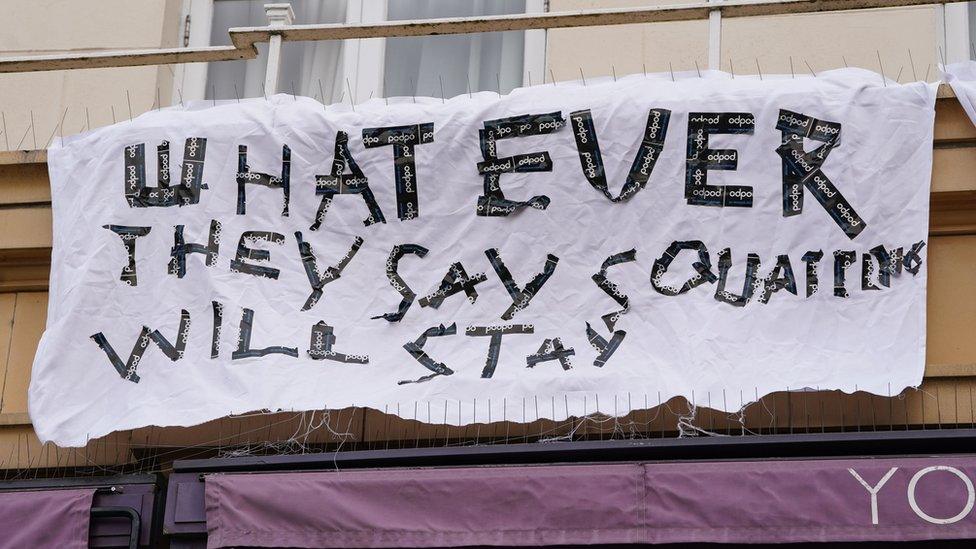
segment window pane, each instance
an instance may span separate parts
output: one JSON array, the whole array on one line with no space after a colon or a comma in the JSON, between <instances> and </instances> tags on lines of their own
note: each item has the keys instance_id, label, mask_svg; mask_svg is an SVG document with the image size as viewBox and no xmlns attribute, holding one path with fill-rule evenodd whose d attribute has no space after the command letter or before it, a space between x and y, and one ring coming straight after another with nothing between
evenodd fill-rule
<instances>
[{"instance_id":1,"label":"window pane","mask_svg":"<svg viewBox=\"0 0 976 549\"><path fill-rule=\"evenodd\" d=\"M322 41L318 42L283 42L278 91L320 98L324 92L326 103L337 100L341 92L340 80L342 47L340 42ZM257 46L259 53L257 59L213 63L209 65L206 98L231 99L238 97L263 97L268 45L260 42ZM215 0L210 44L217 45L231 44L227 30L232 27L268 25L264 5L271 0ZM291 0L296 24L337 23L345 21L346 0Z\"/></svg>"},{"instance_id":2,"label":"window pane","mask_svg":"<svg viewBox=\"0 0 976 549\"><path fill-rule=\"evenodd\" d=\"M500 33L488 33L387 39L384 74L385 95L390 96L425 96L440 97L442 84L444 98L467 93L469 84L472 91L497 91L504 93L523 84L524 33L520 30ZM486 15L520 14L525 12L525 0L478 0L466 1L444 0L388 0L388 20L423 19L479 16Z\"/></svg>"}]
</instances>

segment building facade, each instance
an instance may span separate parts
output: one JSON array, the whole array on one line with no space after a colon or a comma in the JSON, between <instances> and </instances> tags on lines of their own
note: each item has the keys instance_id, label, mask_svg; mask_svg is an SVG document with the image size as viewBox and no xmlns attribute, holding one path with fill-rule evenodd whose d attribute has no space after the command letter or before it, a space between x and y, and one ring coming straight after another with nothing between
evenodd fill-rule
<instances>
[{"instance_id":1,"label":"building facade","mask_svg":"<svg viewBox=\"0 0 976 549\"><path fill-rule=\"evenodd\" d=\"M865 67L902 82L940 79L939 64L976 57L969 37L976 15L962 3L874 10L508 32L465 35L285 43L277 90L266 90L266 47L253 60L0 74L0 333L0 466L14 488L25 478L89 477L97 483L155 485L153 519L144 525L143 545L162 537L164 479L171 475L187 486L185 496L198 489L187 479L228 466L228 461L174 465L175 460L327 452L321 462L287 462L283 469L325 467L337 451L375 452L427 447L432 453L387 455L373 463L363 453L344 457L351 466L488 464L506 461L452 451L455 447L558 441L669 440L682 433L679 420L688 416L685 401L656 402L619 420L597 417L518 424L502 422L462 427L427 425L374 410L357 408L305 414L260 414L228 418L189 428L143 428L90 441L84 449L61 449L38 443L26 406L32 359L46 322L52 229L49 183L44 149L54 139L132 118L155 108L189 101L254 97L279 92L313 97L324 102L358 102L381 96L451 96L481 89L505 93L519 86L647 72L723 70L734 74L811 73L847 66ZM765 397L738 416L710 411L705 402L691 421L705 431L756 439L748 451L657 446L638 456L610 447L605 455L623 460L676 457L720 458L724 453L753 458L871 453L871 443L892 455L956 450L976 438L952 439L976 425L976 339L971 336L976 314L976 130L949 88L943 85L937 102L928 261L928 350L924 384L899 395L779 392ZM215 46L228 44L227 27L266 25L263 2L246 0L181 0L97 1L43 0L0 4L0 58L102 51ZM696 3L691 0L499 0L467 3L414 0L294 0L295 23L357 23ZM199 542L202 526L192 517L182 522L167 517L166 536ZM522 460L526 463L593 460L587 449L574 447L564 455L554 451ZM136 480L104 480L104 474L157 474ZM841 434L865 436L861 444L845 448ZM825 438L782 442L777 436L803 434ZM109 546L126 537L112 530L102 546ZM870 439L885 432L904 434L904 438Z\"/></svg>"}]
</instances>

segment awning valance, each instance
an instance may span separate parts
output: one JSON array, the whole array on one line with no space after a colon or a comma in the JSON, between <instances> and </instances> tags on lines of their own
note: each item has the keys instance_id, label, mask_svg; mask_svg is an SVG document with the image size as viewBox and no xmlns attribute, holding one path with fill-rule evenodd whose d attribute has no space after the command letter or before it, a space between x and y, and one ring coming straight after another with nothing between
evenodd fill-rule
<instances>
[{"instance_id":1,"label":"awning valance","mask_svg":"<svg viewBox=\"0 0 976 549\"><path fill-rule=\"evenodd\" d=\"M28 547L56 547L66 549L87 549L89 540L90 514L95 488L79 489L0 492L0 549L18 549Z\"/></svg>"},{"instance_id":2,"label":"awning valance","mask_svg":"<svg viewBox=\"0 0 976 549\"><path fill-rule=\"evenodd\" d=\"M206 519L210 549L242 545L265 547L330 547L524 546L699 542L759 543L912 540L976 537L974 510L976 457L943 458L762 461L420 469L210 475L206 479Z\"/></svg>"}]
</instances>

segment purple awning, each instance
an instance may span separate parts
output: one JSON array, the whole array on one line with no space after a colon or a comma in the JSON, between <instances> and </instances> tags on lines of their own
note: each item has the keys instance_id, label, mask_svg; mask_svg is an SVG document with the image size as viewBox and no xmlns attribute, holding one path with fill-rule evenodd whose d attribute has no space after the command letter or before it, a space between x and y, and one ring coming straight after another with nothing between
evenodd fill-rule
<instances>
[{"instance_id":1,"label":"purple awning","mask_svg":"<svg viewBox=\"0 0 976 549\"><path fill-rule=\"evenodd\" d=\"M219 474L206 477L206 513L209 548L243 545L263 547L404 547L494 545L521 546L609 544L621 543L867 541L976 538L975 493L976 457L934 458L588 465L421 469L259 474Z\"/></svg>"},{"instance_id":2,"label":"purple awning","mask_svg":"<svg viewBox=\"0 0 976 549\"><path fill-rule=\"evenodd\" d=\"M640 537L641 465L632 465L396 470L287 474L215 475L206 479L208 548L244 545L264 547L407 547L491 545L529 546L546 545L636 543Z\"/></svg>"},{"instance_id":3,"label":"purple awning","mask_svg":"<svg viewBox=\"0 0 976 549\"><path fill-rule=\"evenodd\" d=\"M67 549L84 549L88 547L90 514L94 492L94 488L87 489L10 492L0 492L0 549L32 547L55 547Z\"/></svg>"}]
</instances>

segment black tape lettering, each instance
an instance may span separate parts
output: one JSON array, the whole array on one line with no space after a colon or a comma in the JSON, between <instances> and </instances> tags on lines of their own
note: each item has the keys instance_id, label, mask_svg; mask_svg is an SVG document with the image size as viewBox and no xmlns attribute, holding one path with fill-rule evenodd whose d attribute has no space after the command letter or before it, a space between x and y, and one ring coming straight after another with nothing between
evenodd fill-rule
<instances>
[{"instance_id":1,"label":"black tape lettering","mask_svg":"<svg viewBox=\"0 0 976 549\"><path fill-rule=\"evenodd\" d=\"M396 311L372 317L370 319L384 319L390 322L399 322L410 308L417 296L409 286L398 273L399 260L406 254L412 254L424 259L429 250L423 246L408 243L394 246L387 260L386 267L386 274L392 287L400 294L402 298Z\"/></svg>"},{"instance_id":2,"label":"black tape lettering","mask_svg":"<svg viewBox=\"0 0 976 549\"><path fill-rule=\"evenodd\" d=\"M657 292L667 296L675 296L685 293L701 284L717 282L717 278L711 269L710 257L706 247L703 242L696 240L692 241L673 241L661 257L656 260L653 265L650 279L653 287ZM682 250L697 250L698 261L692 264L697 274L688 279L680 288L662 284L662 280L670 265Z\"/></svg>"},{"instance_id":3,"label":"black tape lettering","mask_svg":"<svg viewBox=\"0 0 976 549\"><path fill-rule=\"evenodd\" d=\"M572 348L565 348L559 337L551 339L545 339L537 352L526 357L527 368L532 368L540 363L548 361L558 361L563 370L570 370L572 366L569 356L575 356L575 350Z\"/></svg>"},{"instance_id":4,"label":"black tape lettering","mask_svg":"<svg viewBox=\"0 0 976 549\"><path fill-rule=\"evenodd\" d=\"M783 189L783 213L785 217L799 215L803 210L803 187L810 191L832 219L850 239L856 238L867 225L843 195L821 169L829 153L840 144L841 124L816 119L806 115L786 110L780 110L776 128L782 132L782 143L777 150L782 159ZM825 143L808 153L804 149L804 138Z\"/></svg>"},{"instance_id":5,"label":"black tape lettering","mask_svg":"<svg viewBox=\"0 0 976 549\"><path fill-rule=\"evenodd\" d=\"M847 270L854 262L857 256L855 251L841 251L839 250L834 252L834 296L848 299L849 294L846 288L846 274Z\"/></svg>"},{"instance_id":6,"label":"black tape lettering","mask_svg":"<svg viewBox=\"0 0 976 549\"><path fill-rule=\"evenodd\" d=\"M138 208L180 206L199 203L201 190L207 187L202 181L207 139L194 137L185 140L181 177L177 186L171 188L170 159L169 141L163 141L157 148L157 187L148 187L145 164L145 144L138 144L125 147L124 154L125 178L125 197L130 207Z\"/></svg>"},{"instance_id":7,"label":"black tape lettering","mask_svg":"<svg viewBox=\"0 0 976 549\"><path fill-rule=\"evenodd\" d=\"M190 316L188 310L182 309L175 346L171 344L159 330L153 330L147 326L143 326L126 362L123 363L119 356L102 332L94 334L90 337L106 355L110 362L122 379L136 383L141 380L136 371L150 342L154 342L169 359L175 362L183 357L190 327Z\"/></svg>"},{"instance_id":8,"label":"black tape lettering","mask_svg":"<svg viewBox=\"0 0 976 549\"><path fill-rule=\"evenodd\" d=\"M489 347L485 365L481 375L482 378L491 378L496 370L501 349L502 336L510 334L530 334L534 333L534 326L529 324L510 324L506 325L486 326L469 326L465 331L465 336L479 337L490 336Z\"/></svg>"},{"instance_id":9,"label":"black tape lettering","mask_svg":"<svg viewBox=\"0 0 976 549\"><path fill-rule=\"evenodd\" d=\"M107 356L111 364L116 370L123 380L130 381L136 384L141 380L137 373L137 369L143 355L148 346L150 340L149 336L152 330L150 328L143 326L139 336L136 341L127 360L124 364L114 349L101 332L92 335L91 338Z\"/></svg>"},{"instance_id":10,"label":"black tape lettering","mask_svg":"<svg viewBox=\"0 0 976 549\"><path fill-rule=\"evenodd\" d=\"M161 350L171 361L176 361L183 357L189 333L190 325L190 316L188 310L182 309L175 346L168 341L158 329L153 331L149 337Z\"/></svg>"},{"instance_id":11,"label":"black tape lettering","mask_svg":"<svg viewBox=\"0 0 976 549\"><path fill-rule=\"evenodd\" d=\"M587 321L586 326L586 332L587 338L591 346L598 352L598 356L594 360L593 364L597 367L603 367L621 345L627 334L625 330L617 330L612 332L611 337L609 341L596 332Z\"/></svg>"},{"instance_id":12,"label":"black tape lettering","mask_svg":"<svg viewBox=\"0 0 976 549\"><path fill-rule=\"evenodd\" d=\"M270 261L270 251L262 249L250 248L247 243L253 245L258 242L263 241L278 245L285 244L284 235L275 232L259 231L244 231L240 237L235 258L230 263L231 272L237 272L274 279L278 278L280 270L269 266L249 263L245 260L260 261Z\"/></svg>"},{"instance_id":13,"label":"black tape lettering","mask_svg":"<svg viewBox=\"0 0 976 549\"><path fill-rule=\"evenodd\" d=\"M289 213L290 189L290 164L291 150L286 144L282 146L282 164L280 177L258 172L251 172L247 163L247 146L239 144L238 171L236 176L237 184L237 215L246 215L246 185L250 184L263 186L274 189L283 189L283 203L282 217L288 217Z\"/></svg>"},{"instance_id":14,"label":"black tape lettering","mask_svg":"<svg viewBox=\"0 0 976 549\"><path fill-rule=\"evenodd\" d=\"M248 308L244 308L242 314L237 348L232 354L232 360L236 360L254 357L262 357L271 354L282 354L298 358L298 349L280 346L272 346L260 349L251 349L251 341L254 315L254 311Z\"/></svg>"},{"instance_id":15,"label":"black tape lettering","mask_svg":"<svg viewBox=\"0 0 976 549\"><path fill-rule=\"evenodd\" d=\"M393 146L395 187L396 193L398 219L409 220L419 217L419 202L418 193L419 181L415 161L415 146L434 142L434 123L425 123L415 125L369 128L363 129L362 133L364 146L368 148L387 146Z\"/></svg>"},{"instance_id":16,"label":"black tape lettering","mask_svg":"<svg viewBox=\"0 0 976 549\"><path fill-rule=\"evenodd\" d=\"M135 254L137 238L148 235L152 227L110 225L103 225L103 228L107 229L119 235L126 250L128 259L127 264L122 270L120 280L127 285L134 286L138 284Z\"/></svg>"},{"instance_id":17,"label":"black tape lettering","mask_svg":"<svg viewBox=\"0 0 976 549\"><path fill-rule=\"evenodd\" d=\"M212 301L213 317L212 343L211 346L211 358L214 359L218 358L220 353L220 339L222 331L223 317L223 304L217 301Z\"/></svg>"},{"instance_id":18,"label":"black tape lettering","mask_svg":"<svg viewBox=\"0 0 976 549\"><path fill-rule=\"evenodd\" d=\"M824 255L822 250L806 252L802 258L806 265L806 297L809 298L817 291L819 286L818 273L818 265Z\"/></svg>"},{"instance_id":19,"label":"black tape lettering","mask_svg":"<svg viewBox=\"0 0 976 549\"><path fill-rule=\"evenodd\" d=\"M311 309L321 298L324 286L340 278L342 272L353 258L364 243L364 239L357 236L347 252L336 265L327 267L324 273L320 273L311 245L303 239L301 231L296 231L295 235L298 245L300 255L312 292L301 309L303 311Z\"/></svg>"},{"instance_id":20,"label":"black tape lettering","mask_svg":"<svg viewBox=\"0 0 976 549\"><path fill-rule=\"evenodd\" d=\"M738 134L753 135L755 127L755 116L750 113L725 113L689 112L686 170L685 197L689 205L724 207L752 207L754 191L752 186L728 185L708 185L708 170L736 170L738 162L738 151L734 149L709 149L709 136L715 134Z\"/></svg>"},{"instance_id":21,"label":"black tape lettering","mask_svg":"<svg viewBox=\"0 0 976 549\"><path fill-rule=\"evenodd\" d=\"M309 356L314 360L329 360L343 363L358 364L368 364L369 360L369 355L356 355L340 353L333 350L333 346L336 342L336 338L333 327L328 325L324 321L320 321L312 327L311 333L310 346L308 352Z\"/></svg>"},{"instance_id":22,"label":"black tape lettering","mask_svg":"<svg viewBox=\"0 0 976 549\"><path fill-rule=\"evenodd\" d=\"M438 376L443 375L448 376L454 374L454 371L443 363L433 360L424 349L428 338L433 337L440 337L450 335L454 335L457 333L456 324L452 323L448 328L443 325L444 324L426 329L414 342L409 342L403 345L403 348L417 361L433 373L414 380L403 380L398 382L398 385L426 382Z\"/></svg>"},{"instance_id":23,"label":"black tape lettering","mask_svg":"<svg viewBox=\"0 0 976 549\"><path fill-rule=\"evenodd\" d=\"M609 267L624 263L636 261L636 248L609 256L602 264L600 271L591 277L598 287L614 300L622 309L618 311L611 312L601 317L609 331L613 331L615 326L621 315L626 313L629 309L629 297L621 291L619 287L607 278L607 271Z\"/></svg>"},{"instance_id":24,"label":"black tape lettering","mask_svg":"<svg viewBox=\"0 0 976 549\"><path fill-rule=\"evenodd\" d=\"M500 316L504 320L510 320L520 311L528 307L531 301L553 274L560 259L552 254L547 254L546 262L541 273L536 274L524 287L520 288L503 262L496 247L485 251L490 263L511 297L513 304Z\"/></svg>"},{"instance_id":25,"label":"black tape lettering","mask_svg":"<svg viewBox=\"0 0 976 549\"><path fill-rule=\"evenodd\" d=\"M919 273L922 263L922 259L920 255L921 250L926 246L926 241L920 241L914 244L913 244L909 252L905 254L903 263L905 270L912 274L914 276Z\"/></svg>"},{"instance_id":26,"label":"black tape lettering","mask_svg":"<svg viewBox=\"0 0 976 549\"><path fill-rule=\"evenodd\" d=\"M747 254L747 259L742 293L737 295L725 289L732 263L731 252L730 248L725 248L719 253L718 264L719 272L718 281L714 298L719 301L737 307L744 307L751 299L758 286L762 287L762 280L757 276L761 265L760 257L754 253Z\"/></svg>"},{"instance_id":27,"label":"black tape lettering","mask_svg":"<svg viewBox=\"0 0 976 549\"><path fill-rule=\"evenodd\" d=\"M583 174L592 187L599 191L609 200L614 203L626 201L644 188L663 149L670 119L671 111L666 109L650 109L642 141L620 193L615 197L610 193L605 169L595 127L590 110L577 111L570 113L570 123L575 139Z\"/></svg>"},{"instance_id":28,"label":"black tape lettering","mask_svg":"<svg viewBox=\"0 0 976 549\"><path fill-rule=\"evenodd\" d=\"M905 257L904 248L887 249L882 245L878 245L862 255L862 291L879 290L883 287L888 288L891 284L891 276L900 275L903 269ZM874 284L876 278L881 287ZM877 261L877 267L874 266Z\"/></svg>"},{"instance_id":29,"label":"black tape lettering","mask_svg":"<svg viewBox=\"0 0 976 549\"><path fill-rule=\"evenodd\" d=\"M778 255L776 264L769 275L765 280L763 292L759 299L760 303L767 304L771 298L772 294L784 289L794 295L798 295L794 272L788 255Z\"/></svg>"},{"instance_id":30,"label":"black tape lettering","mask_svg":"<svg viewBox=\"0 0 976 549\"><path fill-rule=\"evenodd\" d=\"M464 292L469 302L474 304L478 297L476 286L488 279L485 273L477 273L470 277L460 262L455 262L450 267L436 290L418 300L421 307L430 307L436 309L449 297L458 293Z\"/></svg>"},{"instance_id":31,"label":"black tape lettering","mask_svg":"<svg viewBox=\"0 0 976 549\"><path fill-rule=\"evenodd\" d=\"M186 273L186 255L196 253L203 254L206 258L205 263L208 268L214 266L218 257L221 231L221 224L216 220L211 220L208 239L208 243L204 245L196 243L186 243L184 237L184 225L176 225L174 233L174 245L171 251L171 259L168 266L168 274L174 274L179 278L183 278Z\"/></svg>"},{"instance_id":32,"label":"black tape lettering","mask_svg":"<svg viewBox=\"0 0 976 549\"><path fill-rule=\"evenodd\" d=\"M484 194L478 197L476 213L479 216L508 216L518 212L527 207L544 210L550 205L550 197L543 195L536 195L525 201L513 201L506 198L500 186L500 178L503 173L522 173L552 171L552 162L548 151L542 151L501 158L497 155L497 140L554 133L566 125L560 111L551 113L534 115L530 114L493 120L484 122L484 129L479 131L480 146L483 159L477 166L479 174L484 177Z\"/></svg>"},{"instance_id":33,"label":"black tape lettering","mask_svg":"<svg viewBox=\"0 0 976 549\"><path fill-rule=\"evenodd\" d=\"M316 213L315 220L309 229L314 231L320 228L331 204L336 195L359 195L364 201L368 210L368 216L362 221L366 227L376 223L387 223L381 210L369 185L368 179L362 171L351 154L348 147L348 134L340 130L337 134L331 175L315 175L316 189L316 194L321 195L322 199ZM347 167L350 173L344 173Z\"/></svg>"}]
</instances>

